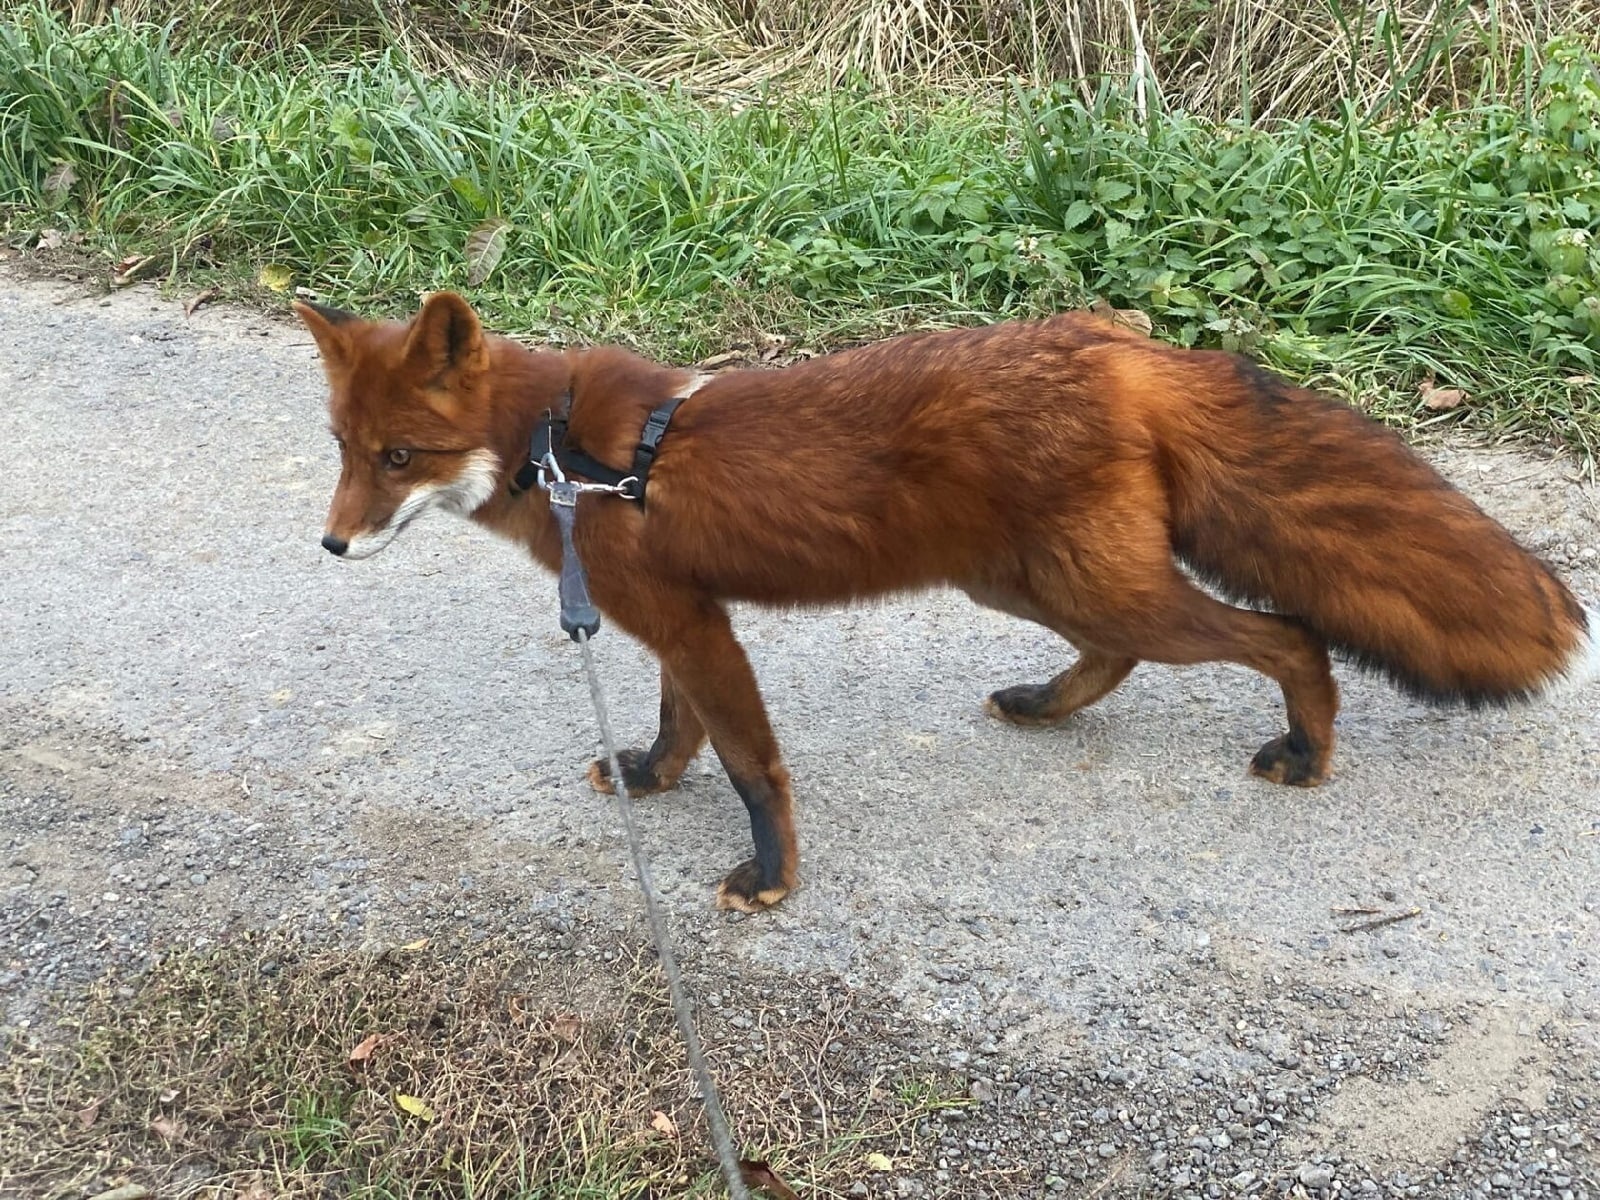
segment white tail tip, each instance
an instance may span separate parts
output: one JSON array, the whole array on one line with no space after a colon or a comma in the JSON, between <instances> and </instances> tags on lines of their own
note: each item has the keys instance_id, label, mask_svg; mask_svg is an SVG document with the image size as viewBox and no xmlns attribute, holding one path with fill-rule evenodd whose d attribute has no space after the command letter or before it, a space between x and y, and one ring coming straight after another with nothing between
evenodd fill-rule
<instances>
[{"instance_id":1,"label":"white tail tip","mask_svg":"<svg viewBox=\"0 0 1600 1200\"><path fill-rule=\"evenodd\" d=\"M1546 691L1547 696L1560 696L1575 691L1600 678L1600 609L1592 605L1584 605L1586 630L1562 670L1551 681Z\"/></svg>"}]
</instances>

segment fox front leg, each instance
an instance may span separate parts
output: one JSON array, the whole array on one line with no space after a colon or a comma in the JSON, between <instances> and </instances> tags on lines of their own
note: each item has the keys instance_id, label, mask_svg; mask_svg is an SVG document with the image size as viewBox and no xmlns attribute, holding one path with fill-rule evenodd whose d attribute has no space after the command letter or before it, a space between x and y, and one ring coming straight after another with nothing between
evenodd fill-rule
<instances>
[{"instance_id":1,"label":"fox front leg","mask_svg":"<svg viewBox=\"0 0 1600 1200\"><path fill-rule=\"evenodd\" d=\"M748 812L754 854L728 872L717 887L716 905L752 913L776 904L798 884L798 852L789 779L752 670L723 607L705 595L662 589L652 596L650 605L608 604L602 592L613 580L596 576L596 598L607 613L655 653L663 667L661 732L651 751L622 761L624 773L635 772L648 791L671 785L703 741L709 739L725 772ZM608 791L609 773L596 768L589 777Z\"/></svg>"}]
</instances>

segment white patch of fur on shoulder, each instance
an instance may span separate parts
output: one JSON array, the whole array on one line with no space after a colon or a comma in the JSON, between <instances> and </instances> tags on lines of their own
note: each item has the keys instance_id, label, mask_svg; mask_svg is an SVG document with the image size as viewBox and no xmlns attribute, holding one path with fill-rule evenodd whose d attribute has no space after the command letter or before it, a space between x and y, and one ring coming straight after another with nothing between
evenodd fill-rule
<instances>
[{"instance_id":1,"label":"white patch of fur on shoulder","mask_svg":"<svg viewBox=\"0 0 1600 1200\"><path fill-rule=\"evenodd\" d=\"M1556 697L1567 695L1600 678L1600 607L1585 604L1586 630L1561 671L1552 678L1544 690L1545 696Z\"/></svg>"},{"instance_id":2,"label":"white patch of fur on shoulder","mask_svg":"<svg viewBox=\"0 0 1600 1200\"><path fill-rule=\"evenodd\" d=\"M687 399L703 386L714 378L712 374L702 372L693 374L686 384L676 392L677 397Z\"/></svg>"}]
</instances>

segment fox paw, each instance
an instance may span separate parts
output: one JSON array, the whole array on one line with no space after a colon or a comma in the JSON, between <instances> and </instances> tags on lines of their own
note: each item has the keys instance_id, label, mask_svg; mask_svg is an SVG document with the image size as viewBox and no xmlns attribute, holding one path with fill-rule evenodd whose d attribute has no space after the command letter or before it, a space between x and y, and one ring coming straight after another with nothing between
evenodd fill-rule
<instances>
[{"instance_id":1,"label":"fox paw","mask_svg":"<svg viewBox=\"0 0 1600 1200\"><path fill-rule=\"evenodd\" d=\"M617 758L622 771L622 777L630 796L639 796L666 791L675 786L676 780L662 780L649 762L648 753L640 750L626 749L618 752ZM586 776L592 787L604 794L615 794L615 784L611 775L610 762L606 759L596 759L589 768Z\"/></svg>"},{"instance_id":2,"label":"fox paw","mask_svg":"<svg viewBox=\"0 0 1600 1200\"><path fill-rule=\"evenodd\" d=\"M1055 690L1050 684L1015 685L993 692L988 698L985 708L990 715L1017 725L1030 726L1053 725L1061 719L1055 710L1058 698Z\"/></svg>"},{"instance_id":3,"label":"fox paw","mask_svg":"<svg viewBox=\"0 0 1600 1200\"><path fill-rule=\"evenodd\" d=\"M1296 786L1312 787L1324 782L1328 775L1328 752L1317 753L1311 746L1303 733L1292 730L1288 733L1270 741L1259 750L1252 760L1250 769L1253 774L1274 783Z\"/></svg>"},{"instance_id":4,"label":"fox paw","mask_svg":"<svg viewBox=\"0 0 1600 1200\"><path fill-rule=\"evenodd\" d=\"M755 914L776 904L788 894L790 888L784 885L768 886L763 883L761 871L756 859L752 858L742 863L727 874L718 886L715 901L716 908Z\"/></svg>"}]
</instances>

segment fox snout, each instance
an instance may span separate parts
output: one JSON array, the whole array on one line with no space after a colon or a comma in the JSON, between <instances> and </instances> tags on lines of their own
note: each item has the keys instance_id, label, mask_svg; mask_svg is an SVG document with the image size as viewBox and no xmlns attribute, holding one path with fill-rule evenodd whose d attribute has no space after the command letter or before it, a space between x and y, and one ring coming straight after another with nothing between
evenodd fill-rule
<instances>
[{"instance_id":1,"label":"fox snout","mask_svg":"<svg viewBox=\"0 0 1600 1200\"><path fill-rule=\"evenodd\" d=\"M413 481L398 480L393 472L363 471L347 463L345 475L335 493L321 542L324 549L347 562L367 558L382 551L421 514L436 510L469 517L488 500L498 486L501 469L499 458L488 450L449 453L448 472ZM443 458L443 451L429 456Z\"/></svg>"}]
</instances>

